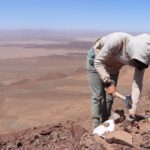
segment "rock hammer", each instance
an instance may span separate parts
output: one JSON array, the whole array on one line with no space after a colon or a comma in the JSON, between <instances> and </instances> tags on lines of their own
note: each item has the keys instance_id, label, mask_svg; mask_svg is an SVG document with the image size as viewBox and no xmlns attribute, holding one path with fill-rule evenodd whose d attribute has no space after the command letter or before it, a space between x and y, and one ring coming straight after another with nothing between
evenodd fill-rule
<instances>
[{"instance_id":1,"label":"rock hammer","mask_svg":"<svg viewBox=\"0 0 150 150\"><path fill-rule=\"evenodd\" d=\"M131 109L132 107L132 100L131 95L128 95L124 96L117 92L115 92L115 95L120 98L124 100L125 102L125 104L128 109Z\"/></svg>"}]
</instances>

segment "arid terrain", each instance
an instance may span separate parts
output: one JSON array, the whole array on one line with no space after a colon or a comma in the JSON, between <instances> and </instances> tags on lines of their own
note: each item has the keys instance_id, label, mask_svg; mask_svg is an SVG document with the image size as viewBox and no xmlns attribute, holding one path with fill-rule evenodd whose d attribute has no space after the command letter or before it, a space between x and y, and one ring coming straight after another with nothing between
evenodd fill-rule
<instances>
[{"instance_id":1,"label":"arid terrain","mask_svg":"<svg viewBox=\"0 0 150 150\"><path fill-rule=\"evenodd\" d=\"M68 145L68 150L81 149L82 148L78 146L79 142L83 149L87 147L84 145L85 139L83 143L76 137L80 137L84 134L92 139L91 132L91 100L90 102L91 94L88 86L85 66L87 49L91 46L96 37L83 38L76 37L69 40L66 37L65 40L59 39L36 39L28 40L24 39L20 40L4 39L0 41L0 134L1 132L0 141L0 145L1 149L30 149L38 149L42 150L53 149L57 149L56 143L60 143L63 145L70 142L68 138L70 138L70 129L72 132L72 141L77 141L77 144L71 143L70 147ZM144 76L143 89L140 106L137 111L141 116L150 111L150 69L147 69ZM118 86L117 88L120 93L124 95L130 94L134 70L133 68L125 67L121 71L119 77ZM50 133L56 131L59 137L62 133L66 142L61 143L60 137L53 139L54 141L49 143L50 147L36 147L30 143L33 138L38 139L43 137L45 139L43 144L47 143L50 139L49 138ZM138 135L150 133L149 123L142 120L139 123L140 129ZM124 103L121 99L115 98L114 103L113 110L119 109L123 109L126 111ZM22 142L17 148L15 148L16 139ZM100 146L107 150L108 146L105 142L103 147L101 144ZM33 146L29 146L23 147L22 144L29 143ZM113 144L114 148L122 149L122 148ZM141 149L150 149L150 144L148 148L141 147ZM40 146L41 146L42 139L38 141ZM74 133L79 130L79 135ZM70 123L71 122L75 122L75 129L74 127L74 123ZM138 141L133 144L137 145ZM133 135L138 131L134 131ZM47 133L42 133L46 130ZM139 137L144 138L144 135ZM150 137L147 138L150 142ZM28 141L22 141L26 139ZM72 148L71 146L76 145ZM67 149L67 147L63 147Z\"/></svg>"}]
</instances>

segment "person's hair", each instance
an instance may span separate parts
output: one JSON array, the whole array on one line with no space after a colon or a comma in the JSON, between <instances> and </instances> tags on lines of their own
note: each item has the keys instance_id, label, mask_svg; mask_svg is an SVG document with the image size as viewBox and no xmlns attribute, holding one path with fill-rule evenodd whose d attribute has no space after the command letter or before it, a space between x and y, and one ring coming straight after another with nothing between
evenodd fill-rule
<instances>
[{"instance_id":1,"label":"person's hair","mask_svg":"<svg viewBox=\"0 0 150 150\"><path fill-rule=\"evenodd\" d=\"M98 42L101 38L98 38L94 43L94 45Z\"/></svg>"},{"instance_id":2,"label":"person's hair","mask_svg":"<svg viewBox=\"0 0 150 150\"><path fill-rule=\"evenodd\" d=\"M101 49L102 47L101 43L100 43L101 38L98 38L95 42L94 44L94 46L96 46L96 49ZM99 43L98 43L99 42ZM97 44L98 44L98 45ZM96 45L97 45L97 46Z\"/></svg>"}]
</instances>

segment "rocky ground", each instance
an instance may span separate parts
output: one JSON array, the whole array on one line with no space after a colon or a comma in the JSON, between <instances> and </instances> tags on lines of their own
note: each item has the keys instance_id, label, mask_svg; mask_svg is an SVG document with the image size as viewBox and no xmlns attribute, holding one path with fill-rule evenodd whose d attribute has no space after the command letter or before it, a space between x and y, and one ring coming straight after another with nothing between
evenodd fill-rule
<instances>
[{"instance_id":1,"label":"rocky ground","mask_svg":"<svg viewBox=\"0 0 150 150\"><path fill-rule=\"evenodd\" d=\"M150 69L147 69L144 78L143 90L140 105L138 109L138 121L135 127L130 124L125 120L116 125L115 136L108 133L106 140L97 136L92 135L91 118L91 100L90 102L91 93L87 82L86 69L85 71L86 55L87 49L83 50L79 49L77 54L76 49L70 52L70 45L68 45L68 51L64 53L64 49L57 49L57 55L41 57L28 58L12 59L0 60L0 150L102 150L146 150L150 149L150 123L148 119L144 119L140 116L150 115L150 77L149 79ZM120 72L117 90L121 94L125 95L130 94L134 69L129 67L124 67ZM117 98L114 100L113 111L119 109L123 109L126 116L127 112L124 102ZM23 48L19 46L19 51L22 50L26 51L28 48ZM31 48L29 52L35 52L36 48ZM49 48L46 50L53 52ZM132 144L130 143L130 139L132 139ZM16 50L17 46L13 48ZM119 135L121 140L118 139Z\"/></svg>"},{"instance_id":2,"label":"rocky ground","mask_svg":"<svg viewBox=\"0 0 150 150\"><path fill-rule=\"evenodd\" d=\"M137 121L135 125L134 125L130 123L125 120L123 122L116 124L116 130L114 131L115 135L111 137L108 132L106 136L107 138L106 139L93 135L92 134L90 129L88 130L80 126L80 123L67 121L67 122L55 124L56 125L47 125L39 127L36 127L21 131L14 132L6 134L0 135L0 149L3 150L108 150L106 149L113 150L146 150L150 149L150 123L148 119L145 119L141 116L137 116ZM150 101L149 96L150 96L149 92L144 98L143 96L143 101ZM142 116L149 115L150 111L146 110L142 113L141 111ZM132 139L132 143L133 144L129 143L129 140L130 136ZM123 137L119 139L116 138L119 137Z\"/></svg>"},{"instance_id":3,"label":"rocky ground","mask_svg":"<svg viewBox=\"0 0 150 150\"><path fill-rule=\"evenodd\" d=\"M16 133L9 134L1 136L0 141L0 149L3 150L29 150L71 150L90 149L94 147L94 146L99 147L104 147L100 144L97 144L92 135L89 134L85 129L78 125L73 123L67 122L69 123L62 124L58 124L53 126L49 126L49 125L37 128L31 129L30 129Z\"/></svg>"}]
</instances>

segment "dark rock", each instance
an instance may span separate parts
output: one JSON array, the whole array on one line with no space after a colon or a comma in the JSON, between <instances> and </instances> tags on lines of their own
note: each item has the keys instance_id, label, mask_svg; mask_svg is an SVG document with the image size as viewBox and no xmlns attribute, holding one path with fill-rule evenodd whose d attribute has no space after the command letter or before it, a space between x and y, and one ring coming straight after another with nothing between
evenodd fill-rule
<instances>
[{"instance_id":1,"label":"dark rock","mask_svg":"<svg viewBox=\"0 0 150 150\"><path fill-rule=\"evenodd\" d=\"M18 149L19 148L22 147L22 142L20 140L17 144Z\"/></svg>"}]
</instances>

